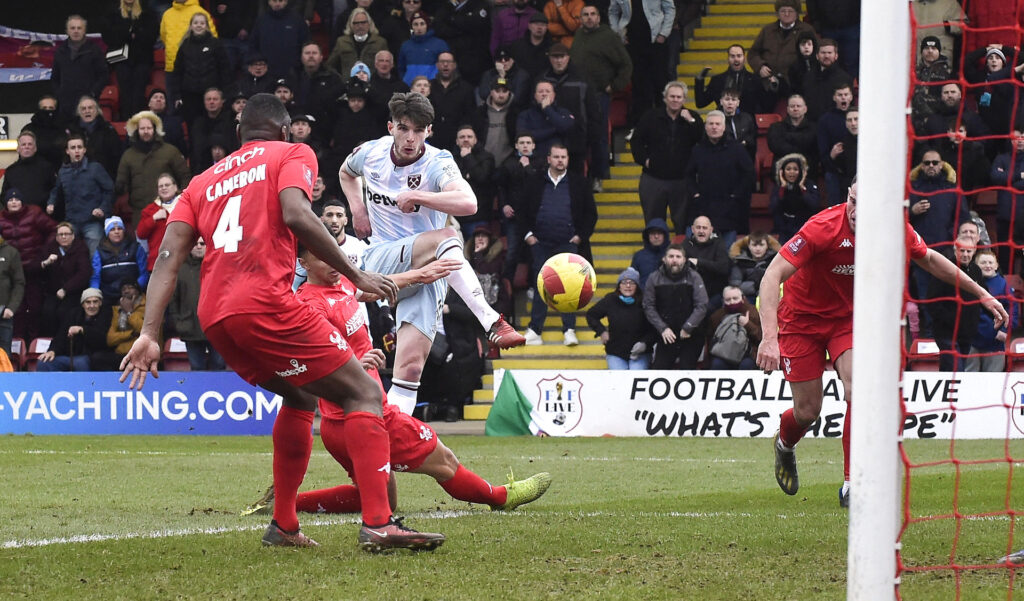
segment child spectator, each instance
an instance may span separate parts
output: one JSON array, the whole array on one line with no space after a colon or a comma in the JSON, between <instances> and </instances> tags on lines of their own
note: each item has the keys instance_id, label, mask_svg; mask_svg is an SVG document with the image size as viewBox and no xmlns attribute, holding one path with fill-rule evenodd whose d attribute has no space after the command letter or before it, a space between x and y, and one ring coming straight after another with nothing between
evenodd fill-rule
<instances>
[{"instance_id":1,"label":"child spectator","mask_svg":"<svg viewBox=\"0 0 1024 601\"><path fill-rule=\"evenodd\" d=\"M180 44L189 31L193 15L200 13L210 19L210 14L200 6L199 0L173 0L172 4L162 15L160 25L160 38L165 48L165 70L168 74L174 71L176 58ZM213 36L218 36L216 25L210 23L210 30Z\"/></svg>"},{"instance_id":2,"label":"child spectator","mask_svg":"<svg viewBox=\"0 0 1024 601\"><path fill-rule=\"evenodd\" d=\"M180 112L185 123L192 129L195 119L204 112L204 93L211 88L224 89L232 80L228 56L220 40L214 37L210 30L209 17L203 13L196 13L192 17L189 29L182 40L177 52L174 69L167 81L170 93L175 106Z\"/></svg>"},{"instance_id":3,"label":"child spectator","mask_svg":"<svg viewBox=\"0 0 1024 601\"><path fill-rule=\"evenodd\" d=\"M995 330L992 316L986 311L980 312L977 332L970 344L970 355L965 362L965 371L1000 372L1005 370L1006 358L1006 343L1008 332L1019 325L1019 313L1016 303L1011 306L1014 291L1000 272L996 255L990 250L977 251L975 262L981 270L984 285L992 296L997 298L1011 316L1011 322Z\"/></svg>"},{"instance_id":4,"label":"child spectator","mask_svg":"<svg viewBox=\"0 0 1024 601\"><path fill-rule=\"evenodd\" d=\"M587 323L605 346L606 360L609 370L646 370L650 363L650 351L657 339L656 333L645 317L642 302L642 291L639 285L640 274L633 267L629 267L618 276L616 290L609 293L587 310L586 315ZM605 318L608 323L607 327L600 321Z\"/></svg>"},{"instance_id":5,"label":"child spectator","mask_svg":"<svg viewBox=\"0 0 1024 601\"><path fill-rule=\"evenodd\" d=\"M723 90L719 103L725 116L725 137L740 143L750 156L753 162L757 151L757 136L758 130L757 125L752 114L740 111L740 91L734 88L728 87Z\"/></svg>"},{"instance_id":6,"label":"child spectator","mask_svg":"<svg viewBox=\"0 0 1024 601\"><path fill-rule=\"evenodd\" d=\"M729 284L740 289L748 302L753 304L758 294L762 277L781 246L778 240L763 232L758 231L737 240L730 248L729 255L733 263L730 273Z\"/></svg>"}]
</instances>

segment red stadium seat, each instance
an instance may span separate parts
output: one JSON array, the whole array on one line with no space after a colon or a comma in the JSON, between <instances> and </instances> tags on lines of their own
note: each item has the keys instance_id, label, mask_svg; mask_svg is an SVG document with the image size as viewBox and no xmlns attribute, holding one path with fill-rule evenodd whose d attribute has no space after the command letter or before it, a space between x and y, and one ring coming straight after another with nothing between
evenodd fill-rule
<instances>
[{"instance_id":1,"label":"red stadium seat","mask_svg":"<svg viewBox=\"0 0 1024 601\"><path fill-rule=\"evenodd\" d=\"M938 371L939 367L939 348L933 339L918 338L912 342L908 355L908 369L912 371Z\"/></svg>"},{"instance_id":2,"label":"red stadium seat","mask_svg":"<svg viewBox=\"0 0 1024 601\"><path fill-rule=\"evenodd\" d=\"M21 338L13 338L11 344L10 361L15 371L21 371L24 364L27 347L25 340Z\"/></svg>"},{"instance_id":3,"label":"red stadium seat","mask_svg":"<svg viewBox=\"0 0 1024 601\"><path fill-rule=\"evenodd\" d=\"M773 124L781 121L782 117L780 114L774 113L755 114L755 120L758 126L759 136L763 137L767 132L769 127Z\"/></svg>"},{"instance_id":4,"label":"red stadium seat","mask_svg":"<svg viewBox=\"0 0 1024 601\"><path fill-rule=\"evenodd\" d=\"M165 343L163 357L164 370L169 371L189 371L191 370L184 341L177 337L168 339Z\"/></svg>"},{"instance_id":5,"label":"red stadium seat","mask_svg":"<svg viewBox=\"0 0 1024 601\"><path fill-rule=\"evenodd\" d=\"M98 100L101 107L106 107L111 108L112 112L117 113L119 106L119 91L117 87L113 85L108 85L104 87Z\"/></svg>"},{"instance_id":6,"label":"red stadium seat","mask_svg":"<svg viewBox=\"0 0 1024 601\"><path fill-rule=\"evenodd\" d=\"M40 337L32 340L28 347L28 351L26 356L25 371L36 371L36 365L38 362L38 357L49 350L52 339L47 337Z\"/></svg>"},{"instance_id":7,"label":"red stadium seat","mask_svg":"<svg viewBox=\"0 0 1024 601\"><path fill-rule=\"evenodd\" d=\"M154 68L158 68L159 70L163 71L165 67L166 55L166 50L163 48L159 48L154 50L153 55L153 64Z\"/></svg>"},{"instance_id":8,"label":"red stadium seat","mask_svg":"<svg viewBox=\"0 0 1024 601\"><path fill-rule=\"evenodd\" d=\"M1024 372L1024 338L1019 337L1011 340L1007 346L1007 371L1020 372Z\"/></svg>"},{"instance_id":9,"label":"red stadium seat","mask_svg":"<svg viewBox=\"0 0 1024 601\"><path fill-rule=\"evenodd\" d=\"M127 140L128 136L126 126L126 122L116 121L110 121L111 124L123 140Z\"/></svg>"}]
</instances>

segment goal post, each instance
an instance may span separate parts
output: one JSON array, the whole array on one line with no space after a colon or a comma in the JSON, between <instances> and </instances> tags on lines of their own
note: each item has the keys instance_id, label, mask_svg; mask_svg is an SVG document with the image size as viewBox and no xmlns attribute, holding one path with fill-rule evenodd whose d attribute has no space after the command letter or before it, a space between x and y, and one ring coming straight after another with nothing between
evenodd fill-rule
<instances>
[{"instance_id":1,"label":"goal post","mask_svg":"<svg viewBox=\"0 0 1024 601\"><path fill-rule=\"evenodd\" d=\"M901 353L901 321L906 275L904 237L904 206L907 159L907 114L911 49L909 4L890 0L862 0L859 94L858 195L857 201L854 299L853 388L851 438L851 504L849 518L847 598L851 601L883 601L896 599L896 542L899 528L900 484L898 442L901 413L899 387L902 376Z\"/></svg>"}]
</instances>

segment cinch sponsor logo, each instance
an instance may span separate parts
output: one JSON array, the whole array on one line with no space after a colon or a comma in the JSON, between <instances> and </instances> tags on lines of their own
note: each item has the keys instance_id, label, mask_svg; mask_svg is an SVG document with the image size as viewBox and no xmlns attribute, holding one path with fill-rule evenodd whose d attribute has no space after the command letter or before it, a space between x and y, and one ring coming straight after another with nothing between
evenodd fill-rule
<instances>
[{"instance_id":1,"label":"cinch sponsor logo","mask_svg":"<svg viewBox=\"0 0 1024 601\"><path fill-rule=\"evenodd\" d=\"M263 155L266 150L262 147L257 147L240 154L227 157L215 167L214 172L218 174L223 173L235 167L239 167L254 157Z\"/></svg>"}]
</instances>

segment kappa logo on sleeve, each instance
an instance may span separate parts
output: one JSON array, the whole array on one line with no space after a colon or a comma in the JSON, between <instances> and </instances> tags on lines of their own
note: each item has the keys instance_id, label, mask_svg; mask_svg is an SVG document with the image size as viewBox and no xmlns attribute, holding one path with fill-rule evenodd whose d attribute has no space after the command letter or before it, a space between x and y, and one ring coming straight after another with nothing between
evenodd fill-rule
<instances>
[{"instance_id":1,"label":"kappa logo on sleeve","mask_svg":"<svg viewBox=\"0 0 1024 601\"><path fill-rule=\"evenodd\" d=\"M795 255L805 246L806 242L802 237L796 236L789 242L787 246L790 252Z\"/></svg>"},{"instance_id":2,"label":"kappa logo on sleeve","mask_svg":"<svg viewBox=\"0 0 1024 601\"><path fill-rule=\"evenodd\" d=\"M303 172L304 178L307 184L312 187L313 185L313 174L311 168L303 164Z\"/></svg>"}]
</instances>

